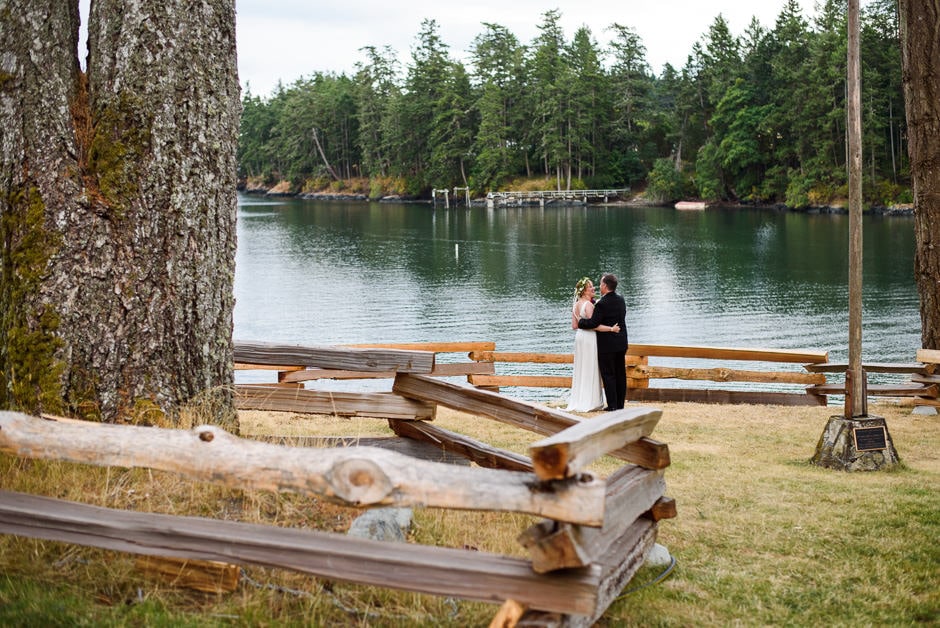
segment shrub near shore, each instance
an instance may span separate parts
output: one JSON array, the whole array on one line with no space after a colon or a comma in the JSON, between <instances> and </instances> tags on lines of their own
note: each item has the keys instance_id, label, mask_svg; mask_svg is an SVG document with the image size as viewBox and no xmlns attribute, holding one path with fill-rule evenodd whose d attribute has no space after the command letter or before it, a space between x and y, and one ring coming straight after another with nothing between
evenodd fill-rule
<instances>
[{"instance_id":1,"label":"shrub near shore","mask_svg":"<svg viewBox=\"0 0 940 628\"><path fill-rule=\"evenodd\" d=\"M673 462L666 472L667 494L677 499L679 517L661 523L659 537L678 562L663 582L625 594L608 612L601 624L622 626L831 625L905 625L940 622L940 492L940 417L911 415L909 408L878 402L869 409L886 420L904 466L899 471L849 474L816 468L807 462L833 408L666 404L654 437L669 444ZM325 581L281 570L247 567L237 592L220 596L193 594L156 583L135 570L132 555L1 536L0 553L0 625L267 625L487 625L498 606ZM238 520L342 532L357 512L297 496L220 489L145 470L102 469L1 456L1 487L113 507ZM525 516L418 509L410 535L414 542L523 555L514 537L533 519ZM384 422L269 413L241 413L241 428L244 434L388 435ZM441 408L434 423L522 454L535 435ZM663 569L645 567L626 591L656 579ZM617 465L605 459L595 469L602 475Z\"/></svg>"}]
</instances>

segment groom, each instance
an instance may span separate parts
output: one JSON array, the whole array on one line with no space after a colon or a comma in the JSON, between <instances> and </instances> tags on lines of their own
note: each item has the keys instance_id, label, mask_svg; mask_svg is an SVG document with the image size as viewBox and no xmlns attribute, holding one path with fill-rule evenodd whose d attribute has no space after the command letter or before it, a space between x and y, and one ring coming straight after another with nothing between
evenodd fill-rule
<instances>
[{"instance_id":1,"label":"groom","mask_svg":"<svg viewBox=\"0 0 940 628\"><path fill-rule=\"evenodd\" d=\"M623 409L626 397L626 379L625 358L628 342L625 320L625 301L616 291L618 281L616 276L608 273L603 275L600 282L601 299L595 304L593 315L588 319L579 319L578 326L583 329L595 329L600 325L619 326L619 331L615 333L596 333L597 345L598 363L607 402L606 410Z\"/></svg>"}]
</instances>

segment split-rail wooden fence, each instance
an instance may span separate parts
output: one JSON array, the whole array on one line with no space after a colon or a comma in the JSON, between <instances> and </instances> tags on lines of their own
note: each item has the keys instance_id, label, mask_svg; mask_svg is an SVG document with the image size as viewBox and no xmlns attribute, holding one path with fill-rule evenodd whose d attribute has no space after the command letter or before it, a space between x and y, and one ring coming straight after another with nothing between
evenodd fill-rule
<instances>
[{"instance_id":1,"label":"split-rail wooden fence","mask_svg":"<svg viewBox=\"0 0 940 628\"><path fill-rule=\"evenodd\" d=\"M849 368L847 363L830 363L825 350L794 350L631 344L626 357L629 400L650 403L679 401L705 403L795 405L827 405L829 395L845 395L845 381L829 381L826 377L844 375ZM550 388L566 389L571 387L571 375L555 374L530 374L540 369L557 371L573 361L572 354L497 351L494 341L353 345L359 350L394 349L429 351L452 360L444 363L436 361L430 375L436 377L465 377L467 382L478 388L496 391L506 387ZM914 363L864 363L865 373L885 374L896 381L907 374L908 380L871 384L866 387L868 395L909 398L914 405L940 406L939 351L919 349ZM378 369L366 372L346 369L309 368L298 364L254 364L252 343L239 343L236 348L236 369L271 369L277 371L277 384L299 386L308 381L380 378L393 378L395 373ZM322 393L309 391L308 397L341 414L367 412L363 405L365 398L355 393ZM682 367L650 364L652 358L694 364ZM695 387L678 385L667 387L650 385L665 380L694 383ZM762 386L742 389L741 384ZM780 364L782 368L774 369L767 364Z\"/></svg>"},{"instance_id":2,"label":"split-rail wooden fence","mask_svg":"<svg viewBox=\"0 0 940 628\"><path fill-rule=\"evenodd\" d=\"M589 419L431 376L436 368L433 352L388 349L298 347L254 344L240 346L239 356L260 367L287 363L315 369L395 373L391 393L364 393L358 400L342 397L329 403L301 388L276 385L237 386L238 407L366 416L386 419L399 440L431 442L440 452L469 458L476 466L460 466L403 455L392 448L352 446L317 450L236 437L212 425L186 430L102 424L0 411L0 453L107 466L142 467L175 472L192 479L240 488L295 492L358 507L391 505L526 513L542 518L518 536L528 559L471 550L369 540L330 533L220 520L119 510L0 490L0 532L148 555L286 568L324 578L502 604L495 620L502 625L589 626L599 619L641 565L655 541L660 520L675 516L675 502L665 495L664 469L670 464L668 446L649 437L662 413L657 408L633 407ZM543 437L529 445L526 457L433 425L436 407L445 406L524 429ZM607 454L624 463L604 479L591 471L594 462Z\"/></svg>"}]
</instances>

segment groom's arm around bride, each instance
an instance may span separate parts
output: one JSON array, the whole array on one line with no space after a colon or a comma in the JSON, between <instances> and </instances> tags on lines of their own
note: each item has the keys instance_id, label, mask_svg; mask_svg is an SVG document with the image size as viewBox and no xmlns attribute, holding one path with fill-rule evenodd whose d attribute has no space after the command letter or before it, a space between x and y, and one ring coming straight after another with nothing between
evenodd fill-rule
<instances>
[{"instance_id":1,"label":"groom's arm around bride","mask_svg":"<svg viewBox=\"0 0 940 628\"><path fill-rule=\"evenodd\" d=\"M593 315L589 318L579 320L578 325L581 329L595 329L600 325L619 326L619 331L612 333L597 334L597 342L598 362L609 410L616 410L624 407L626 396L626 383L625 356L628 345L628 339L625 321L625 300L615 291L619 283L615 275L606 274L601 278L600 287L602 297L595 305Z\"/></svg>"}]
</instances>

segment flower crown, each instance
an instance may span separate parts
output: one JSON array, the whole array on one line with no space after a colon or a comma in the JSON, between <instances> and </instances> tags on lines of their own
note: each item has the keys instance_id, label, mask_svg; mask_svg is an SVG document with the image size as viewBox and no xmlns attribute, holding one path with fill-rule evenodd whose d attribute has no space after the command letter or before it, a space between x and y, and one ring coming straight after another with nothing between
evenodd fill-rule
<instances>
[{"instance_id":1,"label":"flower crown","mask_svg":"<svg viewBox=\"0 0 940 628\"><path fill-rule=\"evenodd\" d=\"M592 280L588 277L583 277L576 283L575 296L576 298L580 298L583 294L585 290L587 285Z\"/></svg>"}]
</instances>

